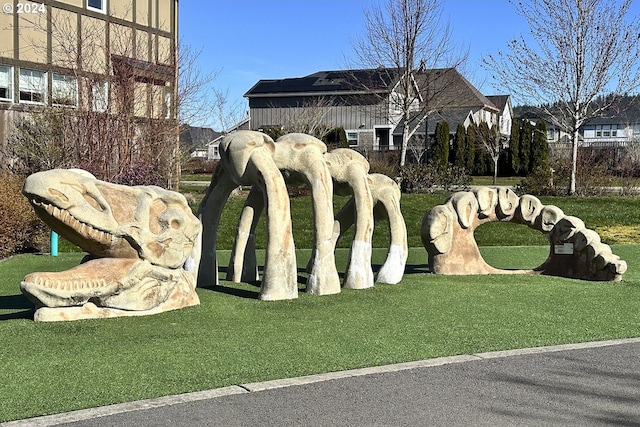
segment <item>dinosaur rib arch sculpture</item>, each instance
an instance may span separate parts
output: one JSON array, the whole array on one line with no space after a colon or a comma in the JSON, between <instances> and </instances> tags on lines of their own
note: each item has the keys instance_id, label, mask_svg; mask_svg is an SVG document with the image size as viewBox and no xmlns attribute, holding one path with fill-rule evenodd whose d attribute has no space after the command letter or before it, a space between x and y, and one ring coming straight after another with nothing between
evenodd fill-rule
<instances>
[{"instance_id":1,"label":"dinosaur rib arch sculpture","mask_svg":"<svg viewBox=\"0 0 640 427\"><path fill-rule=\"evenodd\" d=\"M371 266L371 240L374 224L374 206L388 218L391 232L391 240L388 256L378 275L378 281L391 284L398 283L402 278L407 256L406 228L400 209L400 191L398 185L388 177L376 174L368 175L369 165L363 156L353 150L339 149L328 152L323 142L309 135L297 133L287 134L274 141L262 133L250 131L239 131L225 139L249 140L264 140L273 145L271 150L273 163L281 172L286 182L304 182L312 189L314 244L311 258L308 264L309 279L307 283L307 292L318 295L325 295L340 292L340 285L333 252L338 238L346 230L355 224L355 237L351 247L344 283L345 288L361 289L373 286L374 281ZM258 281L257 263L255 253L255 229L264 206L272 195L262 193L259 186L253 185L241 213L227 274L227 281ZM334 193L353 196L334 220L332 199ZM210 211L209 205L220 206L219 195L210 200L208 195L201 207L201 214ZM223 168L228 161L223 155L221 162ZM216 177L209 191L218 184ZM211 253L210 249L206 249L204 254ZM268 234L274 231L267 229Z\"/></svg>"},{"instance_id":2,"label":"dinosaur rib arch sculpture","mask_svg":"<svg viewBox=\"0 0 640 427\"><path fill-rule=\"evenodd\" d=\"M533 195L517 196L511 189L482 187L471 192L458 192L449 197L443 205L436 206L424 215L421 230L421 239L428 253L430 272L453 275L476 274L494 274L533 273L589 280L608 281L620 281L627 268L627 263L611 252L610 246L601 242L598 233L586 228L584 222L577 217L566 216L560 208L552 205L545 206ZM550 254L543 264L532 270L503 270L492 267L485 262L480 253L474 237L475 228L483 224L497 221L524 224L545 234L550 241Z\"/></svg>"}]
</instances>

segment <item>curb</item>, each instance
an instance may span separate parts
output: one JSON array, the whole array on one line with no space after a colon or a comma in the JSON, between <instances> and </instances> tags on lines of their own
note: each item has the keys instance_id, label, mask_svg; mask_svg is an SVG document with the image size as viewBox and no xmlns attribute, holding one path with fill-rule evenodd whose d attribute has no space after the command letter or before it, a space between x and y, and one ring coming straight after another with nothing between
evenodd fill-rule
<instances>
[{"instance_id":1,"label":"curb","mask_svg":"<svg viewBox=\"0 0 640 427\"><path fill-rule=\"evenodd\" d=\"M420 368L425 368L476 361L563 351L587 349L635 343L640 343L639 338L621 339L559 345L479 353L436 358L395 364L310 375L300 377L236 385L209 390L142 400L32 418L0 423L0 427L48 427L66 423L70 423L119 414L211 399L225 396L256 392L346 378L402 371Z\"/></svg>"}]
</instances>

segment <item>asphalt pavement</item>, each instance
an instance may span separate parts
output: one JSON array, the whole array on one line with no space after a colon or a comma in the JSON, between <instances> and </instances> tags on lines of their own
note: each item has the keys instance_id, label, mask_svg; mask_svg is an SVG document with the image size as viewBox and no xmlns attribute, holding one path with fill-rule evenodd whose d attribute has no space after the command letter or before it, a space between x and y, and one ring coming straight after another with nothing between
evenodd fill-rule
<instances>
[{"instance_id":1,"label":"asphalt pavement","mask_svg":"<svg viewBox=\"0 0 640 427\"><path fill-rule=\"evenodd\" d=\"M465 355L250 384L90 409L0 424L4 427L24 427L63 426L67 427L154 426L194 427L203 426L541 426L640 426L640 338L607 341Z\"/></svg>"}]
</instances>

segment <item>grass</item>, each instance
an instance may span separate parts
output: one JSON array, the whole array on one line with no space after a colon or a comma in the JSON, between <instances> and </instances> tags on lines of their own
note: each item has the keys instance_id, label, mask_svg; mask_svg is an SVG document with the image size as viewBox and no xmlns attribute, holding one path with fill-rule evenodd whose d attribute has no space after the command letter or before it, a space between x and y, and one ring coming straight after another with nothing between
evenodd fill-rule
<instances>
[{"instance_id":1,"label":"grass","mask_svg":"<svg viewBox=\"0 0 640 427\"><path fill-rule=\"evenodd\" d=\"M19 280L29 271L64 270L79 262L80 254L63 254L57 258L30 255L17 257L0 263L0 336L4 345L0 349L0 373L4 381L0 394L0 421L243 383L458 354L565 343L640 336L640 271L634 268L640 258L640 245L619 245L612 249L631 265L622 283L590 282L550 277L524 276L437 276L426 273L426 252L420 248L412 249L405 278L399 285L378 285L373 289L357 291L347 290L335 296L315 297L302 293L297 301L258 302L256 286L224 282L216 289L198 289L202 305L155 316L55 323L31 322L32 306L18 291ZM546 258L547 247L486 247L481 249L487 261L500 268L531 268ZM339 270L343 272L347 250L337 251ZM375 250L374 263L378 266L384 258L385 250ZM310 251L299 250L299 266L305 264ZM226 265L228 250L220 253L221 265Z\"/></svg>"},{"instance_id":2,"label":"grass","mask_svg":"<svg viewBox=\"0 0 640 427\"><path fill-rule=\"evenodd\" d=\"M503 186L514 186L518 184L522 181L523 177L516 177L518 176L510 177L501 177L497 177L496 185ZM472 176L472 185L479 186L493 186L493 176Z\"/></svg>"},{"instance_id":3,"label":"grass","mask_svg":"<svg viewBox=\"0 0 640 427\"><path fill-rule=\"evenodd\" d=\"M198 290L202 305L154 316L46 324L32 322L33 306L19 293L19 282L25 274L35 271L65 270L79 263L80 253L63 253L58 257L27 255L0 262L0 355L3 386L0 390L0 422L4 421L145 398L279 378L459 354L575 342L640 336L640 245L613 245L613 251L628 262L629 268L622 283L590 282L550 277L524 276L439 276L427 274L425 250L421 248L419 229L425 211L445 201L447 194L402 195L402 207L409 232L410 256L404 280L398 285L377 285L374 289L343 292L335 296L315 297L302 293L296 301L258 302L256 286L224 282L220 288ZM629 197L602 198L540 198L544 204L554 204L602 233L604 241L611 244L622 241L640 244L637 227L640 222L640 199ZM545 259L548 249L543 234L521 225L496 223L480 227L475 233L486 261L499 268L533 268ZM291 198L296 247L309 247L312 239L309 201L307 197ZM220 248L230 249L243 197L232 197L224 211L220 232ZM384 248L388 243L388 232L383 222L374 232L374 247ZM343 273L349 240L347 235L337 252L338 269ZM386 249L375 249L373 262L379 266L384 260ZM299 249L298 264L304 267L309 255L309 249ZM265 243L264 223L258 229L258 246ZM221 266L227 265L229 250L219 252ZM336 198L337 208L347 199Z\"/></svg>"}]
</instances>

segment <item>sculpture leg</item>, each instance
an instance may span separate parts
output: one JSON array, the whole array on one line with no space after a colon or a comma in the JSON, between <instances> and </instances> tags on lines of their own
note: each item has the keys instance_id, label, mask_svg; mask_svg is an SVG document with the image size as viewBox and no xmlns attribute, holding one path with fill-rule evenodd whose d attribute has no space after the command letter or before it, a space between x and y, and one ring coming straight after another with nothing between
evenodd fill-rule
<instances>
[{"instance_id":1,"label":"sculpture leg","mask_svg":"<svg viewBox=\"0 0 640 427\"><path fill-rule=\"evenodd\" d=\"M386 190L378 203L382 203L387 213L390 231L390 245L386 260L378 273L376 281L389 284L397 284L402 279L408 255L407 234L405 221L400 210L399 198L390 190Z\"/></svg>"},{"instance_id":2,"label":"sculpture leg","mask_svg":"<svg viewBox=\"0 0 640 427\"><path fill-rule=\"evenodd\" d=\"M362 289L372 287L374 283L373 272L371 266L371 242L374 224L373 213L373 201L366 177L366 173L361 173L356 168L349 174L355 178L349 181L353 191L356 211L356 226L354 240L351 246L344 285L345 288L356 289Z\"/></svg>"},{"instance_id":3,"label":"sculpture leg","mask_svg":"<svg viewBox=\"0 0 640 427\"><path fill-rule=\"evenodd\" d=\"M259 172L264 182L264 194L267 218L267 243L264 274L260 292L260 299L267 300L297 299L298 290L297 285L297 270L295 248L293 237L288 193L283 177L271 159L261 155L256 155L251 158L253 164Z\"/></svg>"},{"instance_id":4,"label":"sculpture leg","mask_svg":"<svg viewBox=\"0 0 640 427\"><path fill-rule=\"evenodd\" d=\"M221 214L225 204L236 185L225 173L221 163L215 172L205 198L201 202L198 213L203 228L202 237L201 257L198 270L197 287L206 287L215 286L219 284L217 259L216 255L217 235Z\"/></svg>"},{"instance_id":5,"label":"sculpture leg","mask_svg":"<svg viewBox=\"0 0 640 427\"><path fill-rule=\"evenodd\" d=\"M332 200L333 186L330 174L324 163L321 158L313 163L310 168L305 171L305 177L311 186L314 215L314 248L310 262L309 275L307 286L307 292L318 295L336 294L340 292L340 282L335 263L333 235L333 205Z\"/></svg>"},{"instance_id":6,"label":"sculpture leg","mask_svg":"<svg viewBox=\"0 0 640 427\"><path fill-rule=\"evenodd\" d=\"M264 207L264 200L262 192L260 188L253 186L249 194L242 210L227 272L227 280L235 282L250 282L259 280L255 248L255 231L260 216Z\"/></svg>"}]
</instances>

